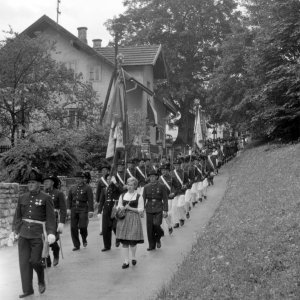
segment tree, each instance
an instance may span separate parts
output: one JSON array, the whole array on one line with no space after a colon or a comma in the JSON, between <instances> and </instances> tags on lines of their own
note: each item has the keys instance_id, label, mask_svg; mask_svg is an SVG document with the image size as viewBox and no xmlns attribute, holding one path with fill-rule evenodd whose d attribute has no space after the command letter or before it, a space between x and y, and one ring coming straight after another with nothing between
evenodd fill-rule
<instances>
[{"instance_id":1,"label":"tree","mask_svg":"<svg viewBox=\"0 0 300 300\"><path fill-rule=\"evenodd\" d=\"M180 109L181 118L178 122L179 130L178 138L187 143L188 130L190 119L189 112L192 108L196 98L201 100L201 104L205 107L206 91L207 83L215 66L216 60L219 54L219 48L221 43L224 39L231 31L230 24L236 17L234 11L236 4L234 0L213 1L209 0L128 0L123 3L128 8L126 12L118 18L108 21L108 27L115 23L121 23L127 25L122 27L124 29L122 43L127 45L148 44L162 44L169 69L169 84L167 92L168 97L172 98L178 105ZM166 94L165 89L162 94Z\"/></svg>"},{"instance_id":2,"label":"tree","mask_svg":"<svg viewBox=\"0 0 300 300\"><path fill-rule=\"evenodd\" d=\"M5 126L5 131L9 130L11 143L13 147L17 137L24 138L27 131L43 130L50 128L53 122L58 122L62 125L66 123L67 113L66 108L72 104L78 112L78 116L84 118L91 115L90 112L95 110L95 93L90 85L81 81L80 74L75 75L73 71L68 69L62 64L52 59L51 52L55 50L55 45L46 40L44 36L38 35L32 38L23 34L19 35L12 32L12 36L1 42L0 47L0 110L2 126Z\"/></svg>"}]
</instances>

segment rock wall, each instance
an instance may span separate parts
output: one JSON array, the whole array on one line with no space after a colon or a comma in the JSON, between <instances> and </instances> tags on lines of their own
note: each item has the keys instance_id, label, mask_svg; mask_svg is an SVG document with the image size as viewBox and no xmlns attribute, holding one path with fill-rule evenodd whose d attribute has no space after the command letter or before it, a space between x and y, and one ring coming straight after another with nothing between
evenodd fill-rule
<instances>
[{"instance_id":1,"label":"rock wall","mask_svg":"<svg viewBox=\"0 0 300 300\"><path fill-rule=\"evenodd\" d=\"M0 247L7 245L8 237L12 230L11 227L13 220L14 215L17 204L19 193L19 184L15 183L0 183Z\"/></svg>"}]
</instances>

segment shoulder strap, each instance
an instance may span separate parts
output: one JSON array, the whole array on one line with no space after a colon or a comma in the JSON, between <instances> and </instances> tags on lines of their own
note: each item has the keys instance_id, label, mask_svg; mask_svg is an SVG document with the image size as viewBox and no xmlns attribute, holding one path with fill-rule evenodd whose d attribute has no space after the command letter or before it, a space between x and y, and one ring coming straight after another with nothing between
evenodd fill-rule
<instances>
[{"instance_id":1,"label":"shoulder strap","mask_svg":"<svg viewBox=\"0 0 300 300\"><path fill-rule=\"evenodd\" d=\"M171 191L171 187L170 186L167 182L163 176L162 174L161 176L160 176L162 180L165 185L169 190L170 191Z\"/></svg>"},{"instance_id":2,"label":"shoulder strap","mask_svg":"<svg viewBox=\"0 0 300 300\"><path fill-rule=\"evenodd\" d=\"M144 179L145 177L145 176L139 167L137 166L136 168L143 177Z\"/></svg>"},{"instance_id":3,"label":"shoulder strap","mask_svg":"<svg viewBox=\"0 0 300 300\"><path fill-rule=\"evenodd\" d=\"M108 183L107 182L104 178L103 176L100 178L103 183L104 183L106 187L108 187Z\"/></svg>"},{"instance_id":4,"label":"shoulder strap","mask_svg":"<svg viewBox=\"0 0 300 300\"><path fill-rule=\"evenodd\" d=\"M180 183L182 185L183 185L183 181L182 180L177 172L177 170L174 170L174 173L176 177Z\"/></svg>"}]
</instances>

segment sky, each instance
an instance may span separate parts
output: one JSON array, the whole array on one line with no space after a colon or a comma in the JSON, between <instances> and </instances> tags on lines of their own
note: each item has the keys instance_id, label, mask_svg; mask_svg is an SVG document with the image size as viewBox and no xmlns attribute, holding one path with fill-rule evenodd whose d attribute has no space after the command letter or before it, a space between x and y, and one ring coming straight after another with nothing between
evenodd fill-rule
<instances>
[{"instance_id":1,"label":"sky","mask_svg":"<svg viewBox=\"0 0 300 300\"><path fill-rule=\"evenodd\" d=\"M106 20L117 16L125 11L123 4L122 5L123 0L61 0L60 7L61 14L59 17L59 24L72 33L77 36L77 27L88 27L87 36L89 45L92 45L92 39L102 39L102 45L106 46L108 42L112 39L108 32L103 24ZM8 35L2 31L9 31L9 27L10 25L15 32L21 32L45 14L52 19L56 21L56 14L57 0L0 0L0 40L2 40Z\"/></svg>"}]
</instances>

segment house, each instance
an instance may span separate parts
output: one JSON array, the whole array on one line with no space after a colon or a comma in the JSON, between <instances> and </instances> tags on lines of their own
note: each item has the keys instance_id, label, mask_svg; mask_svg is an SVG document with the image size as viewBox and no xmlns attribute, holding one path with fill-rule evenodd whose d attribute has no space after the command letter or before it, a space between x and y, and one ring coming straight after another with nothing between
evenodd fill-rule
<instances>
[{"instance_id":1,"label":"house","mask_svg":"<svg viewBox=\"0 0 300 300\"><path fill-rule=\"evenodd\" d=\"M164 99L159 99L154 93L155 87L158 81L163 80L167 80L167 70L161 45L150 45L148 46L124 47L119 47L119 53L124 54L124 62L122 66L125 71L128 113L138 111L144 114L149 118L154 115L155 120L154 124L149 122L148 138L143 141L149 143L153 152L161 152L163 147L165 138L166 118L170 112L176 114L176 107L170 100ZM97 93L98 102L104 102L111 77L114 69L115 59L114 48L101 46L101 39L94 39L92 47L87 44L87 27L79 27L77 37L48 17L44 15L22 32L32 37L38 32L44 35L51 41L56 42L56 50L52 55L55 60L65 63L67 67L71 68L77 73L81 73L83 81L87 81L91 82L94 89ZM71 118L76 118L76 110L70 109L69 113Z\"/></svg>"}]
</instances>

